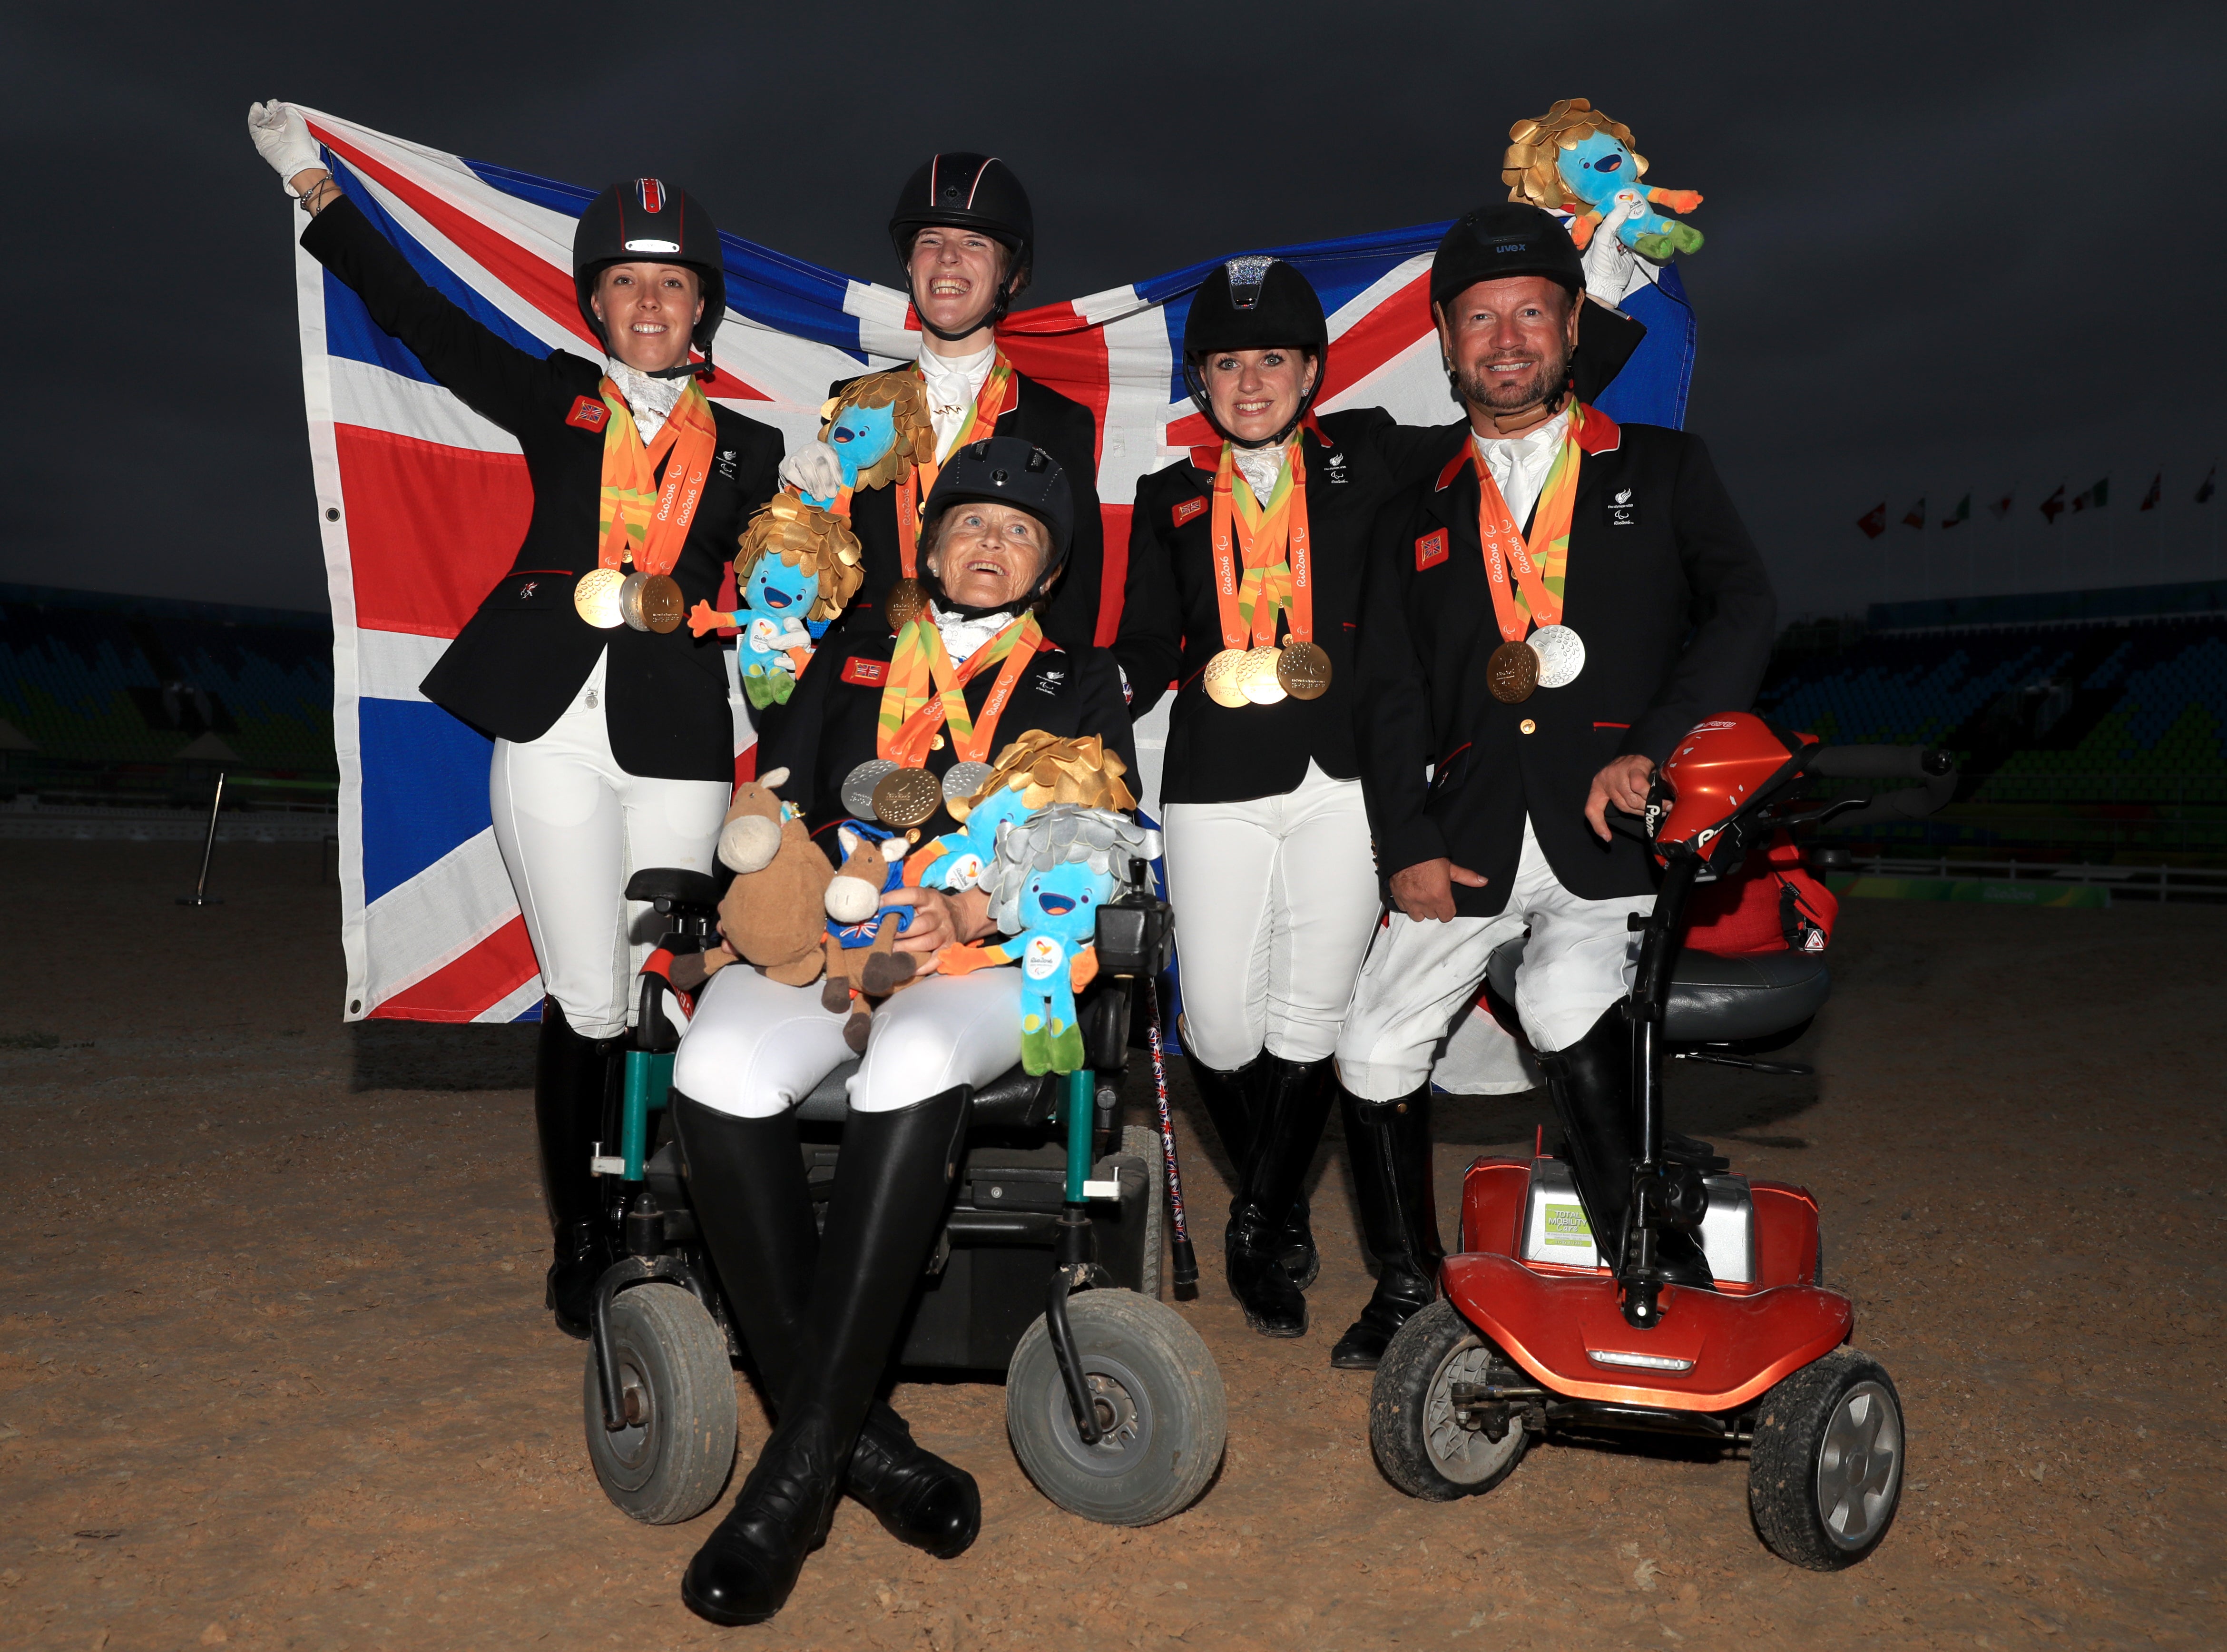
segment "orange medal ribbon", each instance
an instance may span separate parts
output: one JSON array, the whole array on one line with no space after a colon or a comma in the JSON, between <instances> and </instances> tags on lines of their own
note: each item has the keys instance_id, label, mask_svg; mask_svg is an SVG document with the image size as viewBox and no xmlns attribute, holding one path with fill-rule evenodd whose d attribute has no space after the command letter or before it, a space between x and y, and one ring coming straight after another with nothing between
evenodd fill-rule
<instances>
[{"instance_id":1,"label":"orange medal ribbon","mask_svg":"<svg viewBox=\"0 0 2227 1652\"><path fill-rule=\"evenodd\" d=\"M1273 645L1279 611L1289 611L1291 639L1301 642L1313 641L1311 574L1302 437L1296 435L1287 448L1285 475L1264 512L1255 502L1257 526L1235 498L1236 478L1232 444L1222 443L1213 494L1211 539L1220 618L1225 647L1240 651L1250 646ZM1245 602L1248 586L1253 587L1251 603Z\"/></svg>"},{"instance_id":2,"label":"orange medal ribbon","mask_svg":"<svg viewBox=\"0 0 2227 1652\"><path fill-rule=\"evenodd\" d=\"M917 545L924 501L930 494L940 469L940 460L935 463L916 463L909 475L897 484L897 511L900 543L901 573L907 578L917 578ZM968 425L952 445L952 451L967 443L994 435L996 423L1011 401L1014 368L1000 348L976 399Z\"/></svg>"},{"instance_id":3,"label":"orange medal ribbon","mask_svg":"<svg viewBox=\"0 0 2227 1652\"><path fill-rule=\"evenodd\" d=\"M1472 439L1468 457L1479 479L1478 533L1499 630L1507 642L1522 642L1535 622L1541 628L1558 624L1562 612L1569 539L1581 457L1579 437L1587 408L1573 399L1566 438L1540 494L1528 544L1489 469L1481 461ZM1509 586L1512 569L1516 588Z\"/></svg>"},{"instance_id":4,"label":"orange medal ribbon","mask_svg":"<svg viewBox=\"0 0 2227 1652\"><path fill-rule=\"evenodd\" d=\"M906 625L892 656L890 683L883 689L877 738L877 756L910 768L923 768L935 735L948 722L955 761L986 762L999 722L1029 660L1045 641L1033 611L1011 622L960 665L954 665L932 619L923 616ZM963 690L983 669L1002 658L1003 665L979 716L968 712Z\"/></svg>"},{"instance_id":5,"label":"orange medal ribbon","mask_svg":"<svg viewBox=\"0 0 2227 1652\"><path fill-rule=\"evenodd\" d=\"M616 571L630 561L635 570L654 575L667 574L680 558L694 512L701 501L716 445L716 429L708 402L697 382L692 380L650 444L643 443L627 400L608 375L601 381L600 394L610 415L605 430L599 514L599 566ZM661 486L655 477L660 461L667 462Z\"/></svg>"}]
</instances>

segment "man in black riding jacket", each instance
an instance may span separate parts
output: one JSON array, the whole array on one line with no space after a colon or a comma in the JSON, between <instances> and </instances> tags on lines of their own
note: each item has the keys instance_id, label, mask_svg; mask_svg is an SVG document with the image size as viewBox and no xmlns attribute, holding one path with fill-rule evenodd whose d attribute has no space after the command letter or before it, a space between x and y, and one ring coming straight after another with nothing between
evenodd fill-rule
<instances>
[{"instance_id":1,"label":"man in black riding jacket","mask_svg":"<svg viewBox=\"0 0 2227 1652\"><path fill-rule=\"evenodd\" d=\"M1653 907L1649 858L1640 843L1611 832L1609 812L1641 810L1656 764L1704 717L1748 706L1769 657L1776 611L1767 573L1700 439L1671 428L1614 423L1570 392L1584 272L1569 236L1548 213L1513 201L1483 207L1456 223L1434 256L1430 291L1446 366L1469 422L1448 430L1439 465L1381 516L1359 620L1357 745L1376 859L1393 909L1375 940L1337 1049L1341 1081L1364 1113L1425 1118L1433 1061L1451 1025L1473 1004L1493 947L1528 933L1515 1003L1551 1088L1582 1202L1601 1251L1615 1260L1631 1190L1628 919ZM1439 1254L1426 1139L1399 1158L1418 1247ZM1678 1235L1663 1247L1672 1278L1707 1279L1699 1247ZM1382 1289L1370 1311L1384 1339L1432 1298L1388 1303Z\"/></svg>"}]
</instances>

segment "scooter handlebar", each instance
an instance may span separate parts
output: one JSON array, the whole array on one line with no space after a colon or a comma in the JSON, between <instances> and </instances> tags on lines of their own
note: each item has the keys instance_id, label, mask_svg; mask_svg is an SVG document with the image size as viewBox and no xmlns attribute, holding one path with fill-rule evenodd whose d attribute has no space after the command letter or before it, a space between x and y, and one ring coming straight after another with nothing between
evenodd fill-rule
<instances>
[{"instance_id":1,"label":"scooter handlebar","mask_svg":"<svg viewBox=\"0 0 2227 1652\"><path fill-rule=\"evenodd\" d=\"M1808 754L1805 766L1810 774L1822 777L1868 780L1890 779L1933 780L1952 774L1956 767L1952 754L1929 747L1869 744L1822 747Z\"/></svg>"}]
</instances>

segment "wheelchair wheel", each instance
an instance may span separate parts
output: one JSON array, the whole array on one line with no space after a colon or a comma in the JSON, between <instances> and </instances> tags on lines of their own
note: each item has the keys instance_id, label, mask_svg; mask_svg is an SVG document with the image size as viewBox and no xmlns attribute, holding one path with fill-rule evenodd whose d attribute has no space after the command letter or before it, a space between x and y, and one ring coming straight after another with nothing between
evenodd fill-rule
<instances>
[{"instance_id":1,"label":"wheelchair wheel","mask_svg":"<svg viewBox=\"0 0 2227 1652\"><path fill-rule=\"evenodd\" d=\"M1157 1131L1137 1125L1123 1127L1120 1150L1122 1155L1138 1158L1145 1167L1147 1192L1143 1272L1138 1294L1156 1302L1162 1298L1162 1258L1165 1240L1167 1186L1163 1145Z\"/></svg>"},{"instance_id":2,"label":"wheelchair wheel","mask_svg":"<svg viewBox=\"0 0 2227 1652\"><path fill-rule=\"evenodd\" d=\"M1441 1300L1409 1318L1391 1340L1373 1381L1369 1436L1376 1461L1388 1479L1408 1496L1443 1502L1489 1491L1511 1474L1526 1451L1527 1434L1520 1419L1511 1419L1501 1440L1494 1442L1480 1429L1465 1426L1452 1407L1453 1386L1484 1381L1496 1349L1450 1303Z\"/></svg>"},{"instance_id":3,"label":"wheelchair wheel","mask_svg":"<svg viewBox=\"0 0 2227 1652\"><path fill-rule=\"evenodd\" d=\"M1226 1438L1225 1398L1217 1366L1198 1334L1171 1308L1126 1290L1096 1290L1074 1295L1067 1304L1071 1329L1105 1435L1095 1445L1085 1445L1075 1426L1045 1321L1039 1316L1023 1336L1007 1371L1008 1438L1025 1471L1043 1493L1063 1509L1101 1523L1142 1527L1176 1515L1199 1497L1220 1463Z\"/></svg>"},{"instance_id":4,"label":"wheelchair wheel","mask_svg":"<svg viewBox=\"0 0 2227 1652\"><path fill-rule=\"evenodd\" d=\"M1780 1381L1759 1401L1748 1468L1751 1514L1765 1544L1784 1560L1815 1571L1838 1571L1863 1560L1884 1540L1898 1508L1905 1432L1898 1395L1886 1369L1854 1349L1844 1346Z\"/></svg>"},{"instance_id":5,"label":"wheelchair wheel","mask_svg":"<svg viewBox=\"0 0 2227 1652\"><path fill-rule=\"evenodd\" d=\"M584 1421L589 1454L599 1482L613 1504L637 1521L660 1526L690 1520L715 1503L734 1464L737 1426L735 1384L724 1337L705 1309L688 1290L668 1284L648 1284L622 1291L613 1300L609 1318L628 1426L614 1432L604 1426L598 1376L592 1346L585 1362L583 1388Z\"/></svg>"}]
</instances>

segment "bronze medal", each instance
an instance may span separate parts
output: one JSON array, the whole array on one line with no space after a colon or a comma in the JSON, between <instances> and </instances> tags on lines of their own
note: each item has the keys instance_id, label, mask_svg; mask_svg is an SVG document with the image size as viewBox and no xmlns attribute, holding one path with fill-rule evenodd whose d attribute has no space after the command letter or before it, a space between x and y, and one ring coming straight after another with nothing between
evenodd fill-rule
<instances>
[{"instance_id":1,"label":"bronze medal","mask_svg":"<svg viewBox=\"0 0 2227 1652\"><path fill-rule=\"evenodd\" d=\"M928 605L928 596L921 582L916 578L902 576L891 583L885 597L884 614L890 629L898 632L923 614Z\"/></svg>"},{"instance_id":2,"label":"bronze medal","mask_svg":"<svg viewBox=\"0 0 2227 1652\"><path fill-rule=\"evenodd\" d=\"M945 802L941 784L925 769L901 767L883 776L873 788L872 805L876 817L885 826L900 832L920 826L932 817Z\"/></svg>"},{"instance_id":3,"label":"bronze medal","mask_svg":"<svg viewBox=\"0 0 2227 1652\"><path fill-rule=\"evenodd\" d=\"M654 574L641 576L643 581L637 596L637 610L648 631L667 635L680 627L684 616L685 599L678 583L667 576Z\"/></svg>"},{"instance_id":4,"label":"bronze medal","mask_svg":"<svg viewBox=\"0 0 2227 1652\"><path fill-rule=\"evenodd\" d=\"M1490 654L1486 666L1489 690L1495 698L1507 704L1518 704L1530 698L1538 686L1540 656L1525 642L1503 642Z\"/></svg>"},{"instance_id":5,"label":"bronze medal","mask_svg":"<svg viewBox=\"0 0 2227 1652\"><path fill-rule=\"evenodd\" d=\"M584 574L577 583L573 599L576 610L584 622L597 628L614 628L622 622L619 594L624 577L616 570L598 567Z\"/></svg>"},{"instance_id":6,"label":"bronze medal","mask_svg":"<svg viewBox=\"0 0 2227 1652\"><path fill-rule=\"evenodd\" d=\"M1217 705L1234 709L1251 703L1237 681L1238 672L1247 657L1245 651L1226 647L1213 656L1204 667L1201 680L1203 692Z\"/></svg>"},{"instance_id":7,"label":"bronze medal","mask_svg":"<svg viewBox=\"0 0 2227 1652\"><path fill-rule=\"evenodd\" d=\"M1292 698L1301 700L1314 700L1326 692L1331 679L1331 664L1325 651L1311 641L1288 641L1281 651L1277 665L1277 681Z\"/></svg>"},{"instance_id":8,"label":"bronze medal","mask_svg":"<svg viewBox=\"0 0 2227 1652\"><path fill-rule=\"evenodd\" d=\"M1275 704L1287 697L1279 679L1279 660L1281 651L1273 644L1264 644L1249 650L1243 657L1237 673L1237 684L1249 703L1264 705Z\"/></svg>"}]
</instances>

